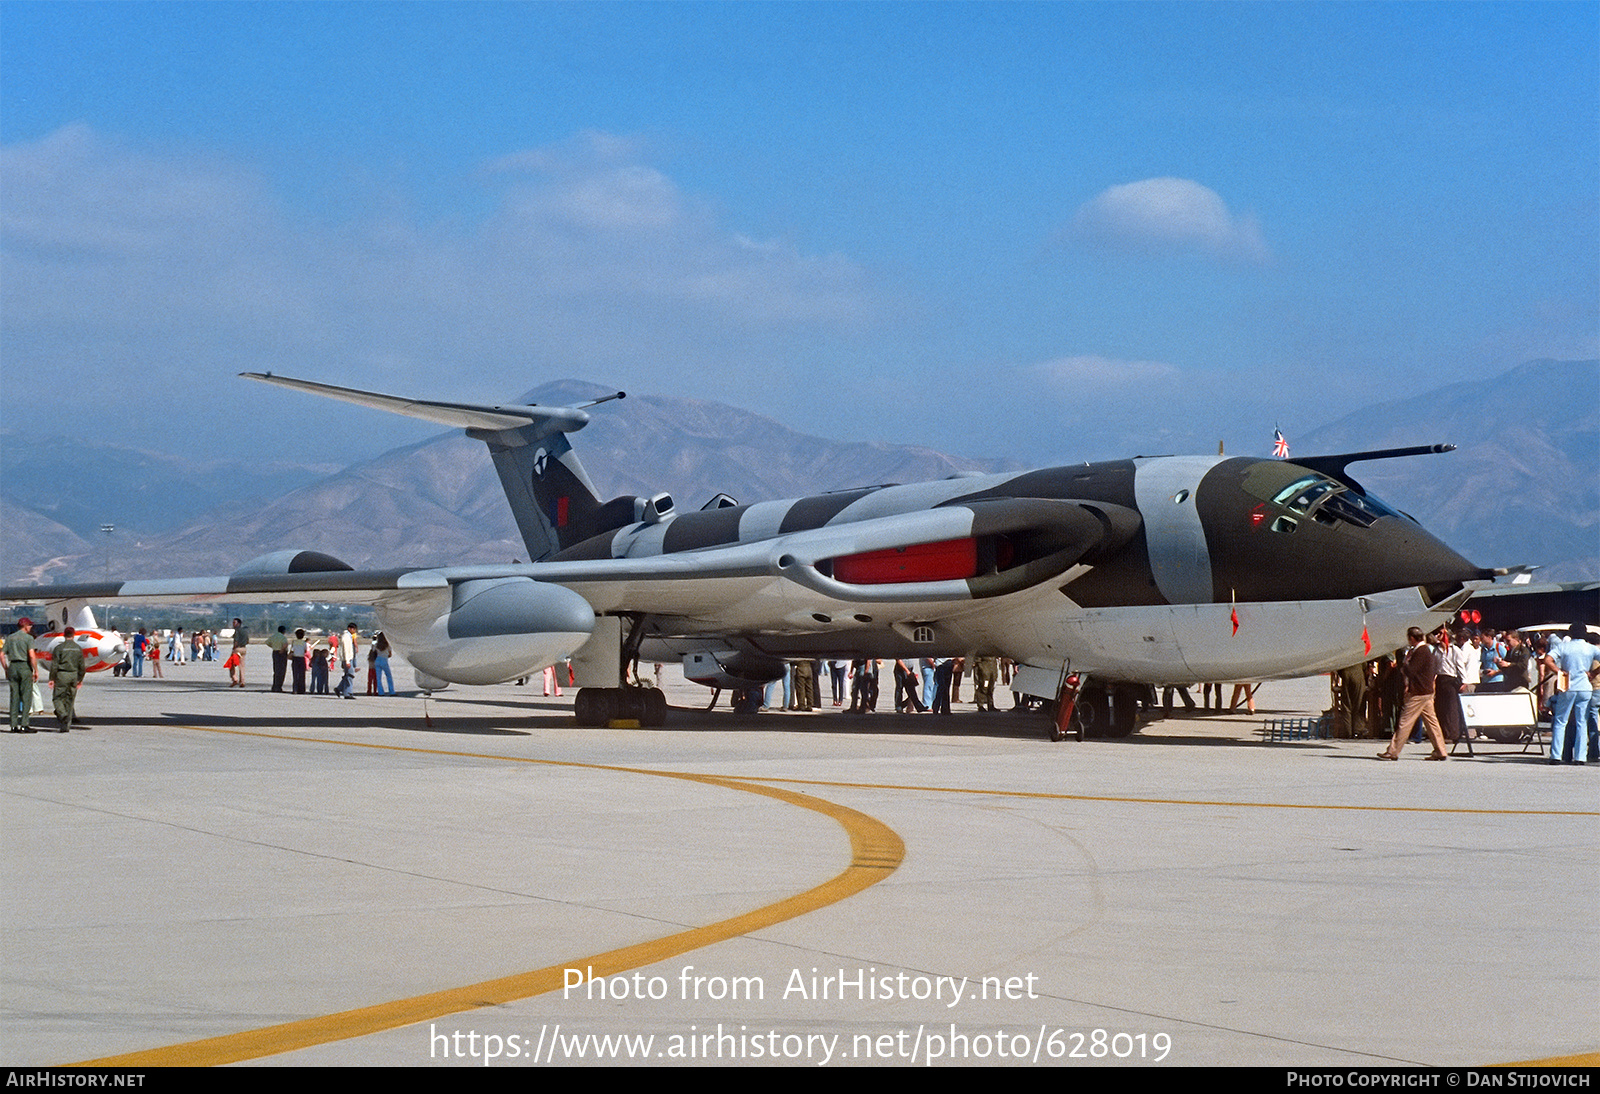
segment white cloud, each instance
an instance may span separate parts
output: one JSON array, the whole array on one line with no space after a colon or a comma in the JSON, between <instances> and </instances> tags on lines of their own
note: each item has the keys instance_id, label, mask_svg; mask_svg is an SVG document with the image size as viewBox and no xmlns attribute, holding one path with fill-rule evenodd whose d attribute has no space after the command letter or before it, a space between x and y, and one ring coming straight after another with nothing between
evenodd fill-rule
<instances>
[{"instance_id":1,"label":"white cloud","mask_svg":"<svg viewBox=\"0 0 1600 1094\"><path fill-rule=\"evenodd\" d=\"M650 306L700 309L730 327L824 323L854 325L869 317L875 307L862 270L841 255L809 256L783 240L756 240L723 226L709 202L685 194L667 174L637 161L634 142L601 134L584 134L571 142L499 159L493 168L521 176L509 187L498 214L485 224L477 245L513 270L521 269L553 297L608 296Z\"/></svg>"},{"instance_id":2,"label":"white cloud","mask_svg":"<svg viewBox=\"0 0 1600 1094\"><path fill-rule=\"evenodd\" d=\"M496 159L479 176L494 187L495 209L475 224L456 219L425 225L398 201L379 201L367 218L335 225L280 202L267 178L217 157L163 155L128 148L77 125L38 141L0 148L5 191L0 244L6 267L5 328L74 321L104 329L131 322L146 330L223 331L292 344L336 342L340 330L364 347L425 325L438 339L471 342L486 331L508 337L601 325L635 334L641 347L658 345L666 332L646 329L651 314L689 334L699 324L731 329L856 326L875 308L862 270L840 255L808 255L784 241L754 241L721 223L708 202L686 195L667 174L639 160L637 142L601 133ZM374 208L363 194L350 207Z\"/></svg>"},{"instance_id":3,"label":"white cloud","mask_svg":"<svg viewBox=\"0 0 1600 1094\"><path fill-rule=\"evenodd\" d=\"M481 168L486 175L499 173L572 174L589 172L605 167L634 162L646 156L648 149L646 142L638 137L586 129L564 140L536 148L517 151L486 162Z\"/></svg>"},{"instance_id":4,"label":"white cloud","mask_svg":"<svg viewBox=\"0 0 1600 1094\"><path fill-rule=\"evenodd\" d=\"M198 325L281 322L287 314L304 319L304 283L275 207L260 179L224 162L140 153L103 139L83 125L68 126L36 142L0 148L0 173L6 188L0 223L0 254L6 266L5 327L9 333L39 322L86 325L115 338L116 329L148 331L163 328L190 331Z\"/></svg>"},{"instance_id":5,"label":"white cloud","mask_svg":"<svg viewBox=\"0 0 1600 1094\"><path fill-rule=\"evenodd\" d=\"M133 148L78 125L36 141L0 147L0 258L6 279L0 331L5 346L6 410L26 406L53 420L78 413L172 424L216 420L216 400L244 400L229 377L236 371L270 369L359 386L429 393L462 383L463 397L503 395L556 375L580 375L628 386L707 391L767 362L788 361L819 338L858 338L881 313L881 302L863 270L846 256L809 254L785 240L751 239L726 223L710 201L685 191L628 139L592 133L489 163L477 176L492 200L487 214L422 217L403 194L335 193L334 213L300 204L313 187L282 196L267 175L220 156ZM471 209L484 195L469 193L456 204Z\"/></svg>"},{"instance_id":6,"label":"white cloud","mask_svg":"<svg viewBox=\"0 0 1600 1094\"><path fill-rule=\"evenodd\" d=\"M1178 250L1198 251L1233 260L1265 264L1271 253L1253 216L1235 216L1216 192L1192 180L1166 177L1109 187L1077 210L1067 233L1071 238L1088 245L1151 252Z\"/></svg>"}]
</instances>

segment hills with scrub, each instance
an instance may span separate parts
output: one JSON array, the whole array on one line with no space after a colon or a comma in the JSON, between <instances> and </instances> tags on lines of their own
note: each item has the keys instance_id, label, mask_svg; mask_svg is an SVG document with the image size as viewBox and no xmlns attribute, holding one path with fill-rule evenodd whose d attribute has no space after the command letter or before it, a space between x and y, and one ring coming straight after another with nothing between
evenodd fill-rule
<instances>
[{"instance_id":1,"label":"hills with scrub","mask_svg":"<svg viewBox=\"0 0 1600 1094\"><path fill-rule=\"evenodd\" d=\"M287 547L317 549L359 567L506 562L526 555L483 444L451 431L345 467L289 461L219 462L198 468L171 456L107 444L73 445L99 472L64 497L42 467L17 455L24 446L0 436L0 509L7 532L0 581L30 583L227 573L251 557ZM1351 471L1366 488L1406 511L1473 561L1486 566L1538 564L1538 581L1600 579L1600 361L1528 361L1489 384L1465 383L1370 406L1293 439L1295 454L1363 450L1445 441L1459 445L1456 453L1352 465ZM968 460L926 448L830 440L799 433L769 418L721 403L661 395L634 395L596 411L576 445L592 477L605 494L671 492L681 508L697 508L720 491L747 502L860 486L1023 468L1015 460ZM569 379L535 387L521 401L564 404L605 395L599 386Z\"/></svg>"}]
</instances>

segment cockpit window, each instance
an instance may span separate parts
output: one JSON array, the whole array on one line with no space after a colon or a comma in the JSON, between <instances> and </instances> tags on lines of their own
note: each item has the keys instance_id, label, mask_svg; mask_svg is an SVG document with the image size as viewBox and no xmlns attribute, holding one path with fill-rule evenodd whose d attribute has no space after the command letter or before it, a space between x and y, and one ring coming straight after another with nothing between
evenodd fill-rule
<instances>
[{"instance_id":1,"label":"cockpit window","mask_svg":"<svg viewBox=\"0 0 1600 1094\"><path fill-rule=\"evenodd\" d=\"M1330 516L1363 527L1370 527L1380 516L1396 515L1385 506L1352 491L1345 490L1340 492L1326 501L1318 514L1326 513Z\"/></svg>"},{"instance_id":2,"label":"cockpit window","mask_svg":"<svg viewBox=\"0 0 1600 1094\"><path fill-rule=\"evenodd\" d=\"M1272 499L1273 503L1297 513L1303 514L1308 513L1328 492L1338 489L1338 484L1321 476L1310 475L1295 480L1278 492Z\"/></svg>"},{"instance_id":3,"label":"cockpit window","mask_svg":"<svg viewBox=\"0 0 1600 1094\"><path fill-rule=\"evenodd\" d=\"M1331 478L1316 472L1296 478L1274 492L1270 500L1275 505L1299 518L1308 518L1325 525L1335 526L1341 523L1366 528L1382 517L1402 518L1400 513L1373 496L1362 494ZM1298 524L1297 520L1281 517L1270 525L1273 531L1292 532Z\"/></svg>"},{"instance_id":4,"label":"cockpit window","mask_svg":"<svg viewBox=\"0 0 1600 1094\"><path fill-rule=\"evenodd\" d=\"M1371 513L1374 519L1385 516L1400 519L1409 519L1398 511L1371 494L1361 494L1354 491L1350 491L1346 493L1350 502Z\"/></svg>"}]
</instances>

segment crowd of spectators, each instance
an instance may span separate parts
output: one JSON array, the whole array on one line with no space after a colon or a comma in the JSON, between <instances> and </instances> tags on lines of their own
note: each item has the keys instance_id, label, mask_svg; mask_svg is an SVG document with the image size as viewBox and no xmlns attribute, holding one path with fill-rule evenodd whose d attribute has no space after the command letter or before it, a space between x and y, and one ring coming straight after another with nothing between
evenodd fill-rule
<instances>
[{"instance_id":1,"label":"crowd of spectators","mask_svg":"<svg viewBox=\"0 0 1600 1094\"><path fill-rule=\"evenodd\" d=\"M1600 761L1600 740L1596 728L1600 705L1592 702L1596 680L1600 678L1600 650L1581 623L1564 629L1498 630L1459 623L1440 627L1425 637L1436 670L1433 697L1434 713L1447 741L1478 738L1479 731L1467 725L1463 713L1463 696L1527 691L1534 697L1539 720L1552 723L1550 763ZM1395 651L1341 672L1335 679L1336 712L1352 735L1389 736L1404 706L1405 682L1402 666L1407 651Z\"/></svg>"},{"instance_id":2,"label":"crowd of spectators","mask_svg":"<svg viewBox=\"0 0 1600 1094\"><path fill-rule=\"evenodd\" d=\"M256 644L240 619L235 619L231 628L162 631L141 625L126 643L128 655L112 669L112 676L162 677L162 661L179 664L220 661L229 673L230 686L245 687L245 666L250 662L251 650L264 645L270 656L271 692L299 694L334 694L353 699L365 643L366 693L370 695L395 695L391 663L393 651L381 630L363 640L353 622L343 631L324 635L282 625ZM330 687L330 665L338 674ZM218 646L228 651L225 657Z\"/></svg>"}]
</instances>

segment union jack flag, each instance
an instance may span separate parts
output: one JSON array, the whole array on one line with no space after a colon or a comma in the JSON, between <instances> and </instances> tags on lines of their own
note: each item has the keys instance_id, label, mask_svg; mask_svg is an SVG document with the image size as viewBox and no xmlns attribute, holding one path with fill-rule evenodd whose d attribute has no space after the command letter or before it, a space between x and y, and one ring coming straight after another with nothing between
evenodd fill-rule
<instances>
[{"instance_id":1,"label":"union jack flag","mask_svg":"<svg viewBox=\"0 0 1600 1094\"><path fill-rule=\"evenodd\" d=\"M1289 455L1289 443L1279 429L1275 427L1274 431L1273 452L1274 457L1280 459L1287 459Z\"/></svg>"}]
</instances>

